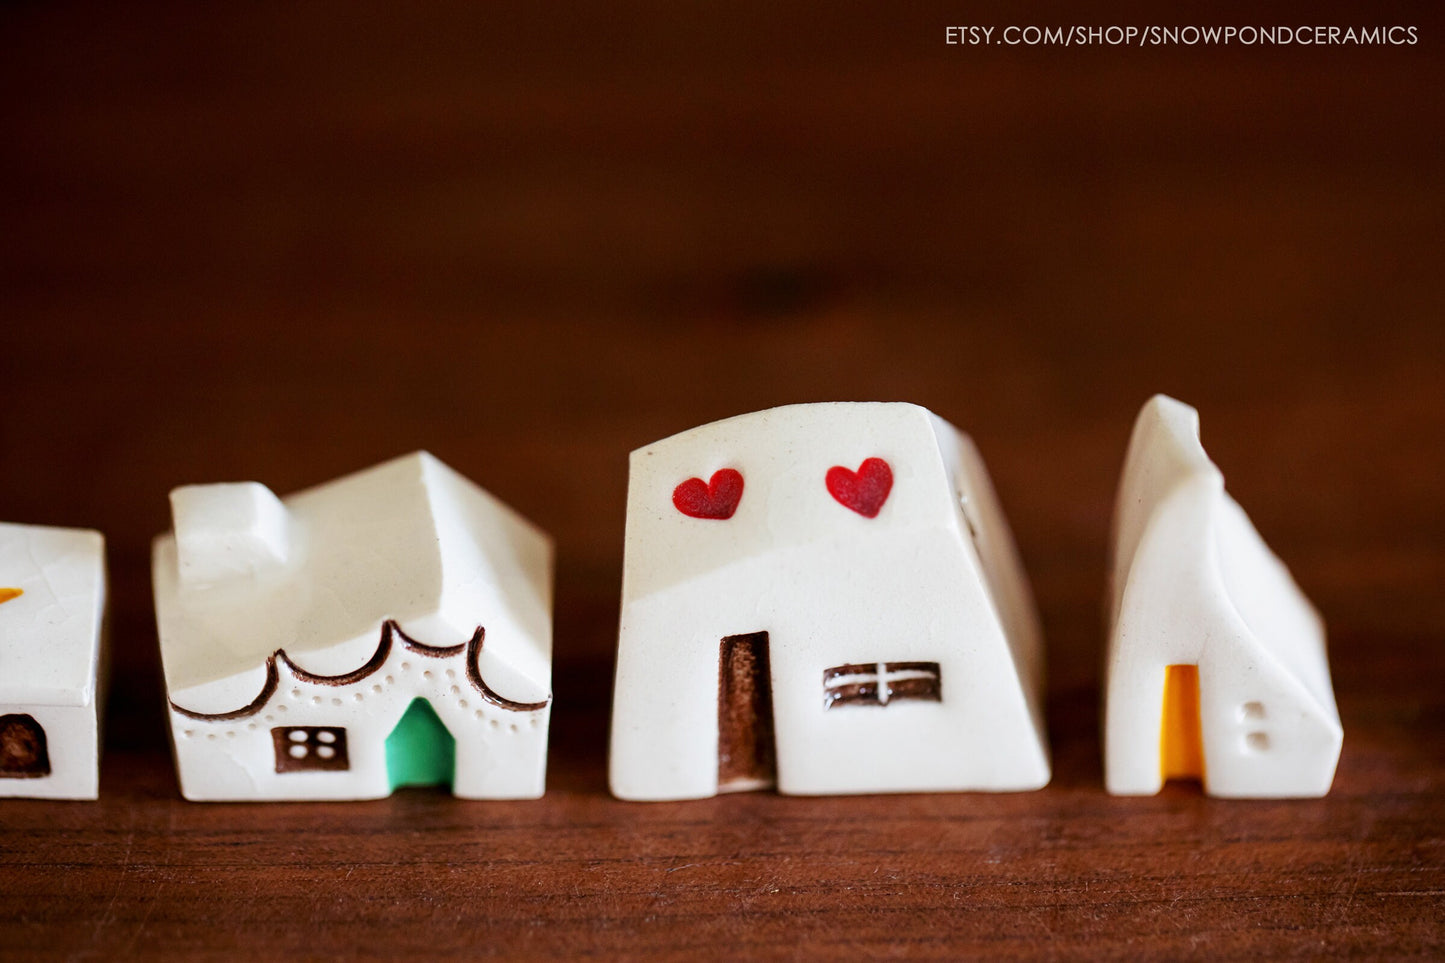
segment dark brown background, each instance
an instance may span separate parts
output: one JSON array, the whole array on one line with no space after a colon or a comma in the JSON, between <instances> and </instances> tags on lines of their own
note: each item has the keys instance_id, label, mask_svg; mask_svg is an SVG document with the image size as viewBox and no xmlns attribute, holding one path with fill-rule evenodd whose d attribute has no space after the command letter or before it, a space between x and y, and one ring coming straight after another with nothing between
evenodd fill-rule
<instances>
[{"instance_id":1,"label":"dark brown background","mask_svg":"<svg viewBox=\"0 0 1445 963\"><path fill-rule=\"evenodd\" d=\"M1445 954L1445 595L1445 396L1445 152L1441 21L1433 6L1314 7L1265 22L1417 24L1419 44L1385 48L1006 49L945 47L946 24L1075 24L1069 11L943 8L905 13L803 2L792 6L652 4L536 11L526 4L390 9L361 5L212 9L7 5L0 15L0 518L104 529L113 566L115 671L99 803L0 802L0 956L499 957L1434 956ZM781 403L833 399L907 400L925 404L974 435L1001 490L1048 632L1054 783L1039 794L793 799L761 794L685 804L623 805L606 795L604 759L628 450L697 423ZM431 450L549 530L558 540L556 686L548 796L538 803L464 803L424 790L357 805L197 805L180 801L166 749L148 580L147 540L167 525L166 490L180 483L255 478L284 493L422 446ZM1102 793L1096 709L1107 518L1130 423L1144 398L1163 389L1201 409L1205 441L1236 495L1327 617L1345 744L1333 792L1321 802L1224 803L1173 785L1155 799L1114 799ZM1257 10L1096 13L1084 23L1253 23Z\"/></svg>"}]
</instances>

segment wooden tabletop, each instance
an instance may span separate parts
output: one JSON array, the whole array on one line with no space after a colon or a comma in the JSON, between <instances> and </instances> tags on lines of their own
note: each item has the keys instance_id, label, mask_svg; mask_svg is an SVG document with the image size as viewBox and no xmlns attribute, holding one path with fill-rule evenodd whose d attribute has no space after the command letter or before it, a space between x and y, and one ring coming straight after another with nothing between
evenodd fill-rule
<instances>
[{"instance_id":1,"label":"wooden tabletop","mask_svg":"<svg viewBox=\"0 0 1445 963\"><path fill-rule=\"evenodd\" d=\"M1445 192L1444 23L1433 7L1372 7L1369 23L1417 25L1418 43L1403 46L969 47L944 44L962 6L900 12L810 4L620 4L543 13L528 5L276 7L10 5L0 22L0 518L104 530L112 572L114 665L99 802L0 801L0 958L979 958L1445 957ZM605 759L629 450L693 425L782 403L848 399L917 401L977 440L1017 536L1047 631L1053 782L1039 793L793 798L757 793L679 804L625 804L607 795ZM420 447L430 450L554 534L558 547L555 690L547 796L531 803L465 802L422 789L355 804L192 805L179 797L167 746L149 583L148 540L168 525L167 491L180 483L256 479L282 494ZM1205 443L1234 494L1325 616L1345 743L1332 793L1321 801L1229 802L1172 783L1157 798L1112 798L1102 791L1098 713L1105 555L1111 501L1133 416L1156 390L1199 407ZM968 12L967 23L1075 24L1079 14L1050 6ZM1363 12L1314 4L1281 22L1355 23ZM1097 15L1091 23L1154 22L1136 10ZM1256 22L1245 6L1208 23Z\"/></svg>"}]
</instances>

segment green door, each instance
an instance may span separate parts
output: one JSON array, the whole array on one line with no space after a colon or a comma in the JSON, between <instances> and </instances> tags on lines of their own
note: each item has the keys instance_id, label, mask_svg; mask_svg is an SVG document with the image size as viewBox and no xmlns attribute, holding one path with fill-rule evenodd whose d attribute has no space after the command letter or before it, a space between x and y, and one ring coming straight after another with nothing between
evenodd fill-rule
<instances>
[{"instance_id":1,"label":"green door","mask_svg":"<svg viewBox=\"0 0 1445 963\"><path fill-rule=\"evenodd\" d=\"M455 740L426 699L420 697L413 700L386 741L386 755L390 787L445 785L450 787L453 779L455 760Z\"/></svg>"}]
</instances>

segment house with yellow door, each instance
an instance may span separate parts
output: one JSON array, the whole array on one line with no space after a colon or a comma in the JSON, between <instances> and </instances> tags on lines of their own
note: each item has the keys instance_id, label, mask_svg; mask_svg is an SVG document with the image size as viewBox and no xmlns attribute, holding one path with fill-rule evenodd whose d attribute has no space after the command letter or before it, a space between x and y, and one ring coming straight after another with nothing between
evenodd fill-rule
<instances>
[{"instance_id":1,"label":"house with yellow door","mask_svg":"<svg viewBox=\"0 0 1445 963\"><path fill-rule=\"evenodd\" d=\"M1104 725L1105 780L1111 794L1154 794L1170 779L1196 780L1208 795L1245 798L1322 796L1330 789L1342 743L1342 730L1330 679L1323 622L1278 558L1270 551L1240 506L1225 491L1222 475L1201 446L1197 411L1161 394L1146 403L1134 426L1119 488L1113 528Z\"/></svg>"}]
</instances>

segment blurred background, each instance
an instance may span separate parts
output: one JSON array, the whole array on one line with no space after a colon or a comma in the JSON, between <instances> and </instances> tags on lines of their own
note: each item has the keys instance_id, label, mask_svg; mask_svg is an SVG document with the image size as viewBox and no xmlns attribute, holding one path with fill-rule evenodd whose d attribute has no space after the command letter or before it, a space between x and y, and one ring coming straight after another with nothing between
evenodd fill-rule
<instances>
[{"instance_id":1,"label":"blurred background","mask_svg":"<svg viewBox=\"0 0 1445 963\"><path fill-rule=\"evenodd\" d=\"M863 5L803 3L389 4L10 3L0 6L0 520L102 529L113 576L114 674L99 803L7 803L0 817L0 956L280 958L667 956L1012 956L1277 958L1286 954L1439 957L1445 886L1445 664L1445 18L1439 4L1111 4L1084 15L1064 3ZM974 437L992 474L1034 586L1048 645L1054 781L1042 793L800 799L756 793L688 804L626 805L606 796L605 755L630 450L698 424L787 402L902 399L927 406ZM555 687L547 797L535 803L472 803L417 789L374 803L202 807L180 801L168 755L149 580L149 541L169 525L168 490L185 483L256 479L284 495L418 448L428 449L547 529L557 541ZM1097 711L1108 522L1132 418L1161 390L1200 409L1204 442L1234 494L1325 616L1346 744L1327 800L1229 804L1177 786L1147 800L1102 793ZM948 26L1064 26L1413 25L1417 43L1394 46L977 47L946 44Z\"/></svg>"},{"instance_id":2,"label":"blurred background","mask_svg":"<svg viewBox=\"0 0 1445 963\"><path fill-rule=\"evenodd\" d=\"M182 483L255 479L284 494L417 448L427 448L554 534L559 553L556 653L559 705L605 711L615 637L628 451L701 422L788 402L898 399L926 405L976 438L999 489L1044 613L1056 699L1093 707L1110 502L1134 413L1159 390L1200 408L1205 442L1234 493L1328 618L1336 651L1421 652L1445 631L1441 447L1445 440L1445 148L1440 17L1436 5L1371 5L1367 22L1417 24L1417 45L1373 47L970 47L945 44L945 26L1077 23L1063 5L876 8L748 3L708 6L624 2L543 9L531 4L8 5L0 16L0 515L7 520L101 528L109 539L116 617L112 749L164 752L147 560L149 539L168 525L167 490ZM602 729L569 738L565 713L554 727L600 790ZM1252 4L1173 10L1164 22L1259 23ZM1267 22L1358 23L1364 7L1314 5ZM1342 702L1389 686L1362 658L1343 685ZM1159 11L1121 5L1088 23L1161 23Z\"/></svg>"}]
</instances>

